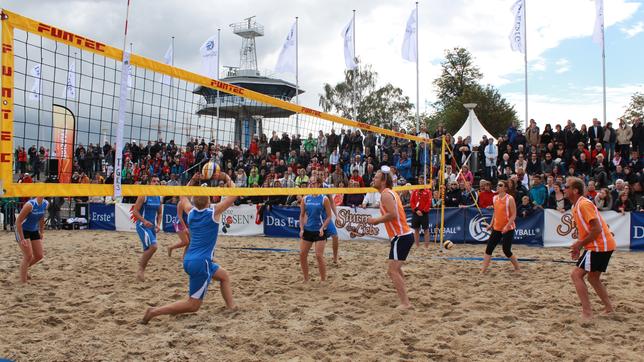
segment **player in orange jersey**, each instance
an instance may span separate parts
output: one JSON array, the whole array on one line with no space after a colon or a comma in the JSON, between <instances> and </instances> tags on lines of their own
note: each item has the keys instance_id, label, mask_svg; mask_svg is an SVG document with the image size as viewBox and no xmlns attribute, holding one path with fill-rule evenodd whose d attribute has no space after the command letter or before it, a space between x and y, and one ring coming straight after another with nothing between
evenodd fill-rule
<instances>
[{"instance_id":1,"label":"player in orange jersey","mask_svg":"<svg viewBox=\"0 0 644 362\"><path fill-rule=\"evenodd\" d=\"M587 320L592 319L592 309L584 277L588 274L588 279L604 305L604 313L609 314L614 311L606 288L600 280L601 273L606 271L611 256L616 247L616 242L607 224L592 201L584 196L584 184L581 179L574 177L568 177L566 181L567 186L565 191L566 197L573 203L572 213L578 233L578 239L571 246L570 252L573 260L578 259L576 265L571 274L572 280L582 305L582 319ZM579 255L583 247L583 254Z\"/></svg>"},{"instance_id":2,"label":"player in orange jersey","mask_svg":"<svg viewBox=\"0 0 644 362\"><path fill-rule=\"evenodd\" d=\"M403 261L405 261L414 242L413 230L407 224L405 212L398 194L392 191L393 183L393 179L389 167L384 166L376 174L374 178L374 186L381 194L381 203L380 210L383 216L376 218L370 217L367 222L373 225L384 223L388 234L391 239L388 267L388 274L392 280L401 302L398 308L403 309L413 308L406 293L405 280L402 268Z\"/></svg>"},{"instance_id":3,"label":"player in orange jersey","mask_svg":"<svg viewBox=\"0 0 644 362\"><path fill-rule=\"evenodd\" d=\"M486 230L493 230L488 241L481 270L481 274L487 272L491 259L492 254L498 243L501 242L505 256L509 258L514 267L515 272L520 270L517 258L512 252L511 248L515 230L516 208L516 204L514 199L511 195L507 193L507 183L504 181L499 181L497 185L497 190L498 194L493 198L493 203L494 211L492 219Z\"/></svg>"}]
</instances>

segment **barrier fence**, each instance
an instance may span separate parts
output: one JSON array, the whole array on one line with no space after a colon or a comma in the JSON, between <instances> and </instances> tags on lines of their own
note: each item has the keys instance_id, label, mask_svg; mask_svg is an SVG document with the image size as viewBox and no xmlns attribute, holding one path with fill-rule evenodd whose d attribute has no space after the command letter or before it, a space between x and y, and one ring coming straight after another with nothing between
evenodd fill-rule
<instances>
[{"instance_id":1,"label":"barrier fence","mask_svg":"<svg viewBox=\"0 0 644 362\"><path fill-rule=\"evenodd\" d=\"M260 215L260 207L256 205L242 205L229 208L222 216L220 235L284 237L295 238L299 237L299 208L275 206L268 208ZM525 218L517 218L517 225L514 242L526 245L548 247L560 247L569 246L576 237L570 212L563 213L550 209L538 211ZM485 228L492 216L492 210L482 208L481 213L475 208L445 208L445 239L457 243L485 243L490 234ZM374 240L388 240L384 225L369 225L366 220L372 216L380 216L380 210L345 207L337 207L338 214L335 223L341 240L361 239ZM601 213L614 234L619 249L628 250L644 250L644 212L635 212L622 214L612 211ZM135 225L131 214L133 204L89 204L89 229L97 229L135 232ZM176 205L168 204L163 206L163 220L162 231L167 232L174 232L174 225L177 221L176 214ZM440 227L440 210L431 210L428 216L430 228L430 240L435 240ZM411 222L411 209L406 209L408 222Z\"/></svg>"}]
</instances>

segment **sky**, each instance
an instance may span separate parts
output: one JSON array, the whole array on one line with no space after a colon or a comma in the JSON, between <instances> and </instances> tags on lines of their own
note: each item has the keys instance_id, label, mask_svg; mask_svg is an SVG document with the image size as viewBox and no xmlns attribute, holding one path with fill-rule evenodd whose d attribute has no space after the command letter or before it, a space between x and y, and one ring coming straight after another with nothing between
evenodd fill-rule
<instances>
[{"instance_id":1,"label":"sky","mask_svg":"<svg viewBox=\"0 0 644 362\"><path fill-rule=\"evenodd\" d=\"M379 75L380 86L389 83L402 88L415 104L416 90L416 65L401 58L401 47L407 18L416 4L412 1L386 0L300 0L296 1L230 0L209 1L205 0L131 0L128 41L133 43L134 53L162 61L171 37L175 36L175 66L200 73L199 46L221 28L221 65L238 66L241 38L232 33L228 25L253 15L265 28L265 36L257 38L258 65L262 74L296 82L293 74L280 74L273 71L282 44L296 16L299 20L300 87L306 91L299 99L303 105L316 109L324 83L335 84L343 79L344 63L341 31L356 9L356 53L363 63L369 63ZM595 18L595 2L591 0L527 0L527 20L529 115L540 123L564 123L567 119L588 124L593 117L602 118L602 93L601 48L591 40ZM514 0L428 0L419 2L420 110L431 112L436 96L432 81L440 75L440 64L447 48L466 47L484 75L483 82L495 86L515 107L520 119L524 120L524 69L523 54L511 51L508 37L513 21L510 9ZM609 121L621 116L634 92L644 92L644 0L605 0L607 115ZM126 0L29 0L4 0L1 6L23 15L117 47L122 46Z\"/></svg>"}]
</instances>

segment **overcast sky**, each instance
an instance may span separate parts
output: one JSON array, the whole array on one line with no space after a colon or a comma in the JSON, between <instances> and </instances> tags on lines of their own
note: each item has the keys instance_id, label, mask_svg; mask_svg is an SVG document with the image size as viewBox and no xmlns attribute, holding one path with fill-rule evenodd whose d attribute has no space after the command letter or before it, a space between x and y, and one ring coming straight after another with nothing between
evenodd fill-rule
<instances>
[{"instance_id":1,"label":"overcast sky","mask_svg":"<svg viewBox=\"0 0 644 362\"><path fill-rule=\"evenodd\" d=\"M406 21L414 5L414 1L382 0L341 1L337 0L264 1L260 0L183 0L131 0L128 42L134 43L134 53L162 61L171 36L175 36L175 65L198 73L200 69L198 49L202 42L221 28L222 65L238 66L241 39L232 33L228 25L254 15L265 28L265 36L257 39L258 60L261 73L295 82L294 74L274 74L273 70L281 45L297 15L300 19L300 85L307 92L301 98L301 103L318 109L318 98L324 83L334 84L343 78L344 65L340 32L356 9L356 52L362 61L373 65L382 84L389 82L400 87L415 102L415 64L401 59L400 52ZM527 0L527 26L530 98L530 117L541 123L561 123L568 119L587 122L593 117L601 118L601 55L599 46L591 42L595 13L594 0ZM420 0L420 110L436 99L431 83L440 73L440 65L445 49L461 46L471 51L485 76L483 81L500 88L502 94L512 102L523 120L523 55L510 50L508 35L513 21L510 9L514 0ZM644 1L624 0L605 0L608 103L608 120L621 116L632 92L644 90ZM122 46L126 0L81 1L53 0L4 0L1 6L27 16L115 46Z\"/></svg>"}]
</instances>

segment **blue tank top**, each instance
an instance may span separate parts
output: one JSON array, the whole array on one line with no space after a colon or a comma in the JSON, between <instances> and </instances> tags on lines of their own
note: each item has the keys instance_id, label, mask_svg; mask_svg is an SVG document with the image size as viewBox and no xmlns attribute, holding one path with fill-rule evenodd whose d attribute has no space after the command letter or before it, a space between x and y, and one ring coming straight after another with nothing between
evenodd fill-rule
<instances>
[{"instance_id":1,"label":"blue tank top","mask_svg":"<svg viewBox=\"0 0 644 362\"><path fill-rule=\"evenodd\" d=\"M194 208L188 214L187 219L187 223L190 233L190 243L185 255L184 260L203 260L201 259L212 260L214 257L214 253L219 231L219 224L214 220L215 212L213 208L208 208L201 210Z\"/></svg>"},{"instance_id":2,"label":"blue tank top","mask_svg":"<svg viewBox=\"0 0 644 362\"><path fill-rule=\"evenodd\" d=\"M140 213L143 218L151 223L156 226L157 214L158 211L161 206L161 196L146 196L143 205L142 205Z\"/></svg>"},{"instance_id":3,"label":"blue tank top","mask_svg":"<svg viewBox=\"0 0 644 362\"><path fill-rule=\"evenodd\" d=\"M23 230L32 231L38 231L40 221L44 218L46 210L48 206L48 201L44 199L40 206L37 202L36 199L32 199L27 202L32 205L32 211L28 215L22 224Z\"/></svg>"},{"instance_id":4,"label":"blue tank top","mask_svg":"<svg viewBox=\"0 0 644 362\"><path fill-rule=\"evenodd\" d=\"M305 209L307 216L307 221L304 229L310 231L317 231L321 228L323 223L326 218L326 212L324 208L324 203L325 195L309 195L305 197Z\"/></svg>"}]
</instances>

